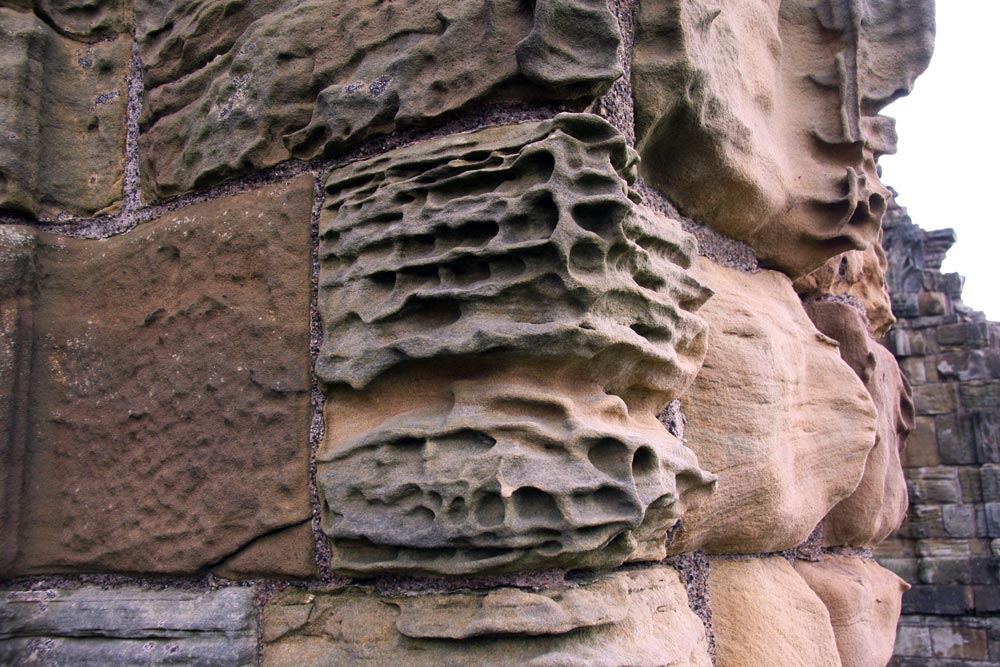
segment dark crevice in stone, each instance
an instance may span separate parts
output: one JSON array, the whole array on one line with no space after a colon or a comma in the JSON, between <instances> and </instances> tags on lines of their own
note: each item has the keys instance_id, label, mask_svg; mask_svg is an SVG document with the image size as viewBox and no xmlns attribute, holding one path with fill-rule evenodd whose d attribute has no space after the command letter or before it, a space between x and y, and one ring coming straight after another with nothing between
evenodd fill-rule
<instances>
[{"instance_id":1,"label":"dark crevice in stone","mask_svg":"<svg viewBox=\"0 0 1000 667\"><path fill-rule=\"evenodd\" d=\"M755 273L761 270L755 252L747 245L713 230L707 226L682 215L667 196L639 178L636 183L635 188L642 197L644 204L651 209L679 221L685 231L695 236L698 242L699 255L704 256L719 265L744 272Z\"/></svg>"}]
</instances>

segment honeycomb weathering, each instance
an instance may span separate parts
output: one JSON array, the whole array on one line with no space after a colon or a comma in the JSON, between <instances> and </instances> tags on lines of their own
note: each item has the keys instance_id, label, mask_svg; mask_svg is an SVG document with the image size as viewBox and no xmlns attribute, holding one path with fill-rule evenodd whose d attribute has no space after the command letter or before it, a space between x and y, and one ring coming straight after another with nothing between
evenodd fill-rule
<instances>
[{"instance_id":1,"label":"honeycomb weathering","mask_svg":"<svg viewBox=\"0 0 1000 667\"><path fill-rule=\"evenodd\" d=\"M613 128L593 116L563 115L551 121L503 127L426 142L332 172L321 227L320 305L326 334L317 365L318 376L331 386L327 439L320 454L319 485L324 497L324 528L333 540L336 566L350 571L416 570L456 572L519 568L545 563L606 564L643 554L663 554L663 537L686 505L709 490L713 478L700 470L693 455L655 420L656 414L689 384L705 352L705 324L693 312L711 293L688 273L695 244L677 225L636 205L630 186L636 156Z\"/></svg>"}]
</instances>

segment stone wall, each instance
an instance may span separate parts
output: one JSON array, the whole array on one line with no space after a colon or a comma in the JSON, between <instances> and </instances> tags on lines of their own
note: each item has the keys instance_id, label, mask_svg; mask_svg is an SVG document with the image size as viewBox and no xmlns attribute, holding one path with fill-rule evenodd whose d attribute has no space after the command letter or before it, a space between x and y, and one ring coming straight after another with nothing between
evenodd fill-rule
<instances>
[{"instance_id":1,"label":"stone wall","mask_svg":"<svg viewBox=\"0 0 1000 667\"><path fill-rule=\"evenodd\" d=\"M904 666L1000 665L1000 486L1000 326L961 302L963 280L957 273L940 273L945 254L957 238L951 229L927 232L912 223L904 209L892 207L884 222L893 308L898 320L887 341L913 387L916 415L915 428L903 456L911 503L910 513L896 537L882 544L878 551L880 562L914 585L904 596L894 664Z\"/></svg>"},{"instance_id":2,"label":"stone wall","mask_svg":"<svg viewBox=\"0 0 1000 667\"><path fill-rule=\"evenodd\" d=\"M532 0L295 1L19 0L0 6L0 317L0 663L20 665L517 665L877 667L890 661L905 581L875 562L872 549L900 525L908 502L899 453L914 422L910 387L878 339L892 324L880 223L891 196L879 180L877 159L896 147L892 120L879 114L929 63L934 31L933 0Z\"/></svg>"}]
</instances>

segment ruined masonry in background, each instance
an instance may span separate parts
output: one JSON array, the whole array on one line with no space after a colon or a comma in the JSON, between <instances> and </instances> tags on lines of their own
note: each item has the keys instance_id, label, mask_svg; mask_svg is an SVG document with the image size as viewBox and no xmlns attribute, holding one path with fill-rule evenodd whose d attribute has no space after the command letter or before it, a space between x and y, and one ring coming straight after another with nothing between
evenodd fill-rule
<instances>
[{"instance_id":1,"label":"ruined masonry in background","mask_svg":"<svg viewBox=\"0 0 1000 667\"><path fill-rule=\"evenodd\" d=\"M902 457L912 508L899 533L878 548L879 561L915 585L905 597L895 653L899 667L945 667L955 664L1000 665L1000 476L1000 326L961 302L963 279L959 274L939 271L946 252L957 239L950 228L928 232L913 224L903 209L894 206L886 217L886 248L890 264L889 286L898 322L889 335L889 346L912 384L916 409L915 430Z\"/></svg>"},{"instance_id":2,"label":"ruined masonry in background","mask_svg":"<svg viewBox=\"0 0 1000 667\"><path fill-rule=\"evenodd\" d=\"M0 7L0 476L0 663L20 665L324 666L329 665L596 665L604 667L885 667L901 609L922 611L902 624L900 648L946 645L945 631L988 641L987 625L942 623L952 592L985 612L996 590L991 560L959 573L965 561L874 561L873 551L904 519L950 492L948 459L906 488L900 455L908 435L972 428L980 449L948 453L972 469L995 431L995 354L971 344L980 322L937 320L934 377L914 374L916 319L890 334L911 386L881 343L901 304L945 319L955 313L943 288L891 303L885 273L899 264L880 222L892 198L878 177L877 158L895 149L894 122L878 112L909 89L932 55L933 0L410 0L304 1L13 0ZM992 510L965 489L942 515L944 530L990 531ZM986 549L962 535L950 542L920 538L917 550Z\"/></svg>"}]
</instances>

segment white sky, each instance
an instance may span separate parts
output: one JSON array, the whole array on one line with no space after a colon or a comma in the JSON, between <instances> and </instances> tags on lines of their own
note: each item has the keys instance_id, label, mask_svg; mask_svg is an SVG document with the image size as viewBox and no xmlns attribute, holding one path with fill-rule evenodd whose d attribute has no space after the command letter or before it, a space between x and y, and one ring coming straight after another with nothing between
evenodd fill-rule
<instances>
[{"instance_id":1,"label":"white sky","mask_svg":"<svg viewBox=\"0 0 1000 667\"><path fill-rule=\"evenodd\" d=\"M998 163L1000 156L1000 40L996 29L1000 22L1000 0L937 0L937 32L935 52L929 68L916 82L913 94L890 105L883 113L896 118L900 149L896 155L881 158L884 182L899 191L899 203L907 208L913 222L927 229L955 228L959 240L946 255L943 272L958 272L966 276L963 302L974 309L985 311L990 320L1000 320L1000 190Z\"/></svg>"}]
</instances>

